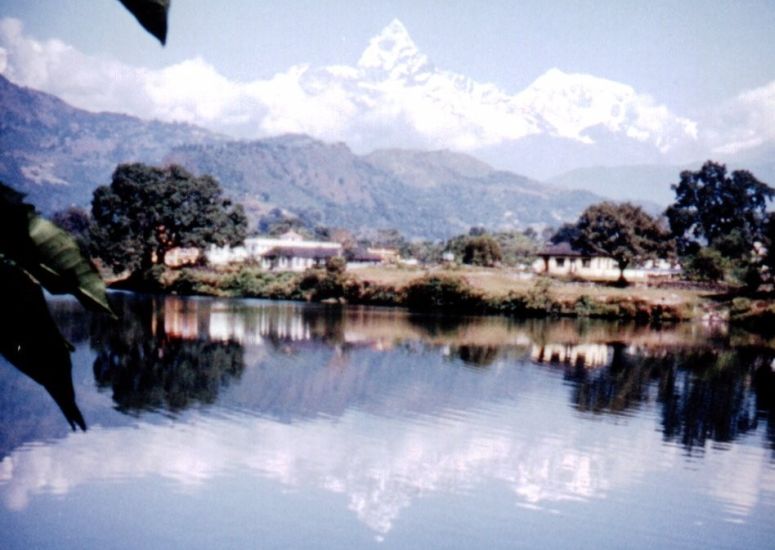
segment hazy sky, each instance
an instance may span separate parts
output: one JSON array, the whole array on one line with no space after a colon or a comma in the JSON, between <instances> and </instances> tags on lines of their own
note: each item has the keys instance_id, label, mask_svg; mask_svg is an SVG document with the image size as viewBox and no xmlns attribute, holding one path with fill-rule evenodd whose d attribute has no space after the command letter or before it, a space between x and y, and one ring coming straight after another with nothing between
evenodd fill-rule
<instances>
[{"instance_id":1,"label":"hazy sky","mask_svg":"<svg viewBox=\"0 0 775 550\"><path fill-rule=\"evenodd\" d=\"M142 32L117 0L0 0L0 15L21 19L25 33L39 40L58 38L87 54L101 54L132 65L161 68L199 55L226 77L246 81L270 76L298 63L317 65L354 64L370 39L395 17L402 21L421 50L439 67L485 82L492 82L509 93L522 89L550 67L621 81L664 102L673 110L692 117L696 110L775 80L775 2L771 0L700 0L660 1L607 0L575 1L527 0L452 1L426 0L348 1L286 0L282 2L250 0L173 0L168 45L164 49Z\"/></svg>"}]
</instances>

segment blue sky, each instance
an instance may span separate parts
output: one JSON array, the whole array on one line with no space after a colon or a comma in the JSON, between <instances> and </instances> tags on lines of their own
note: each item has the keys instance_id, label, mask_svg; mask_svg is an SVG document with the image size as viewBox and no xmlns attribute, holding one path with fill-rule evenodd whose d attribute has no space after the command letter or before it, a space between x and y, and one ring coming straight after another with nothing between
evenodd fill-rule
<instances>
[{"instance_id":1,"label":"blue sky","mask_svg":"<svg viewBox=\"0 0 775 550\"><path fill-rule=\"evenodd\" d=\"M20 18L27 33L40 40L56 37L86 53L106 55L133 65L159 68L199 55L228 77L241 80L268 77L297 63L319 65L354 64L370 38L394 18L402 20L420 49L438 66L515 93L550 68L586 73L626 83L640 91L658 97L672 108L690 115L695 108L726 99L775 79L775 3L770 0L593 1L501 0L456 2L424 0L396 1L314 1L288 0L281 2L246 0L173 0L168 47L162 49L131 23L129 17L117 0L3 0L0 15Z\"/></svg>"}]
</instances>

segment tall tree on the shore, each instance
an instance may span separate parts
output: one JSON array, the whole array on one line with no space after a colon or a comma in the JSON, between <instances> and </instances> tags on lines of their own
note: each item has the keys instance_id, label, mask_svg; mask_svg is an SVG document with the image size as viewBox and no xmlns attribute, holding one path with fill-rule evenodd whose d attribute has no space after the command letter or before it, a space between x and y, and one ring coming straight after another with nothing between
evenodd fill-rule
<instances>
[{"instance_id":1,"label":"tall tree on the shore","mask_svg":"<svg viewBox=\"0 0 775 550\"><path fill-rule=\"evenodd\" d=\"M621 203L603 202L589 207L582 213L575 226L575 235L571 244L585 253L609 256L615 260L620 271L620 283L625 283L624 270L631 264L671 254L673 242L668 233L657 220L632 203Z\"/></svg>"},{"instance_id":2,"label":"tall tree on the shore","mask_svg":"<svg viewBox=\"0 0 775 550\"><path fill-rule=\"evenodd\" d=\"M92 207L93 224L91 234L95 253L117 272L128 270L134 277L145 276L154 265L163 263L166 252L176 247L204 247L210 244L221 245L240 243L246 235L247 221L241 205L234 205L224 197L217 181L209 176L194 176L180 166L173 165L165 168L157 168L139 164L125 164L117 166L110 185L98 187L94 192Z\"/></svg>"},{"instance_id":3,"label":"tall tree on the shore","mask_svg":"<svg viewBox=\"0 0 775 550\"><path fill-rule=\"evenodd\" d=\"M676 195L676 201L666 211L671 230L678 239L682 252L692 252L704 245L714 247L727 257L739 256L749 251L752 243L762 239L766 217L767 201L775 197L775 189L760 181L749 171L737 170L728 175L725 165L708 160L698 171L683 171L680 175L680 183L673 185Z\"/></svg>"}]
</instances>

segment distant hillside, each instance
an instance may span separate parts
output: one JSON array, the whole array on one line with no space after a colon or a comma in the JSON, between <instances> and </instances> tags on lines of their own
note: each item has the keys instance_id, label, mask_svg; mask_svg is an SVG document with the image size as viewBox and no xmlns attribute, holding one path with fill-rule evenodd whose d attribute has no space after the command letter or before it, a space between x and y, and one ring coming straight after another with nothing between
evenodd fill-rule
<instances>
[{"instance_id":1,"label":"distant hillside","mask_svg":"<svg viewBox=\"0 0 775 550\"><path fill-rule=\"evenodd\" d=\"M214 174L229 195L245 204L253 221L269 208L280 207L293 212L314 223L355 229L374 228L394 228L411 237L446 237L478 224L491 228L522 228L529 225L555 225L575 219L584 207L600 198L588 192L568 191L493 168L472 157L447 151L384 150L363 156L355 155L346 145L325 143L300 134L254 141L227 141L224 137L190 125L150 122L127 116L108 113L92 113L77 109L50 95L17 86L0 76L0 179L23 192L40 209L48 213L73 204L88 207L94 187L108 183L117 163L139 161L153 164L177 162L198 173Z\"/></svg>"},{"instance_id":2,"label":"distant hillside","mask_svg":"<svg viewBox=\"0 0 775 550\"><path fill-rule=\"evenodd\" d=\"M124 115L108 113L92 113L72 107L54 96L15 85L0 75L0 180L27 194L29 199L43 211L48 212L73 204L86 205L90 202L92 190L99 185L108 183L117 163L135 161L158 163L170 148L183 143L200 143L219 139L217 135L192 125L150 122Z\"/></svg>"},{"instance_id":3,"label":"distant hillside","mask_svg":"<svg viewBox=\"0 0 775 550\"><path fill-rule=\"evenodd\" d=\"M698 170L705 160L682 165L664 165L602 166L575 169L547 180L548 183L567 189L581 189L619 201L627 200L648 203L655 203L663 208L675 200L675 195L670 185L679 183L681 172L685 170ZM725 163L729 171L743 169L751 171L756 178L775 188L775 156L770 152L754 156L730 159L720 155L712 160Z\"/></svg>"},{"instance_id":4,"label":"distant hillside","mask_svg":"<svg viewBox=\"0 0 775 550\"><path fill-rule=\"evenodd\" d=\"M345 144L327 144L306 136L290 136L247 142L229 142L207 145L188 145L175 148L164 160L181 164L196 172L213 174L235 198L245 204L253 218L275 206L287 208L321 224L351 228L397 228L410 237L447 237L477 224L491 228L516 228L539 224L555 225L575 219L584 207L600 199L589 192L565 191L512 173L499 171L469 156L445 151L428 152L396 150L378 151L365 156L354 155Z\"/></svg>"}]
</instances>

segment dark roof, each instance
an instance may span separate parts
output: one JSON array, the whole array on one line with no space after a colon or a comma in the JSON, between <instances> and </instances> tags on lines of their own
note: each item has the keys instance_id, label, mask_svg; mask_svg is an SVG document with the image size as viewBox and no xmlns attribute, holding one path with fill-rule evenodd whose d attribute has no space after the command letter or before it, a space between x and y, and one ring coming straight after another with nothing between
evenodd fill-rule
<instances>
[{"instance_id":1,"label":"dark roof","mask_svg":"<svg viewBox=\"0 0 775 550\"><path fill-rule=\"evenodd\" d=\"M314 248L302 247L284 246L282 247L274 247L262 255L266 258L293 257L319 259L326 259L339 256L339 252L337 249L316 247Z\"/></svg>"},{"instance_id":2,"label":"dark roof","mask_svg":"<svg viewBox=\"0 0 775 550\"><path fill-rule=\"evenodd\" d=\"M373 262L378 263L382 261L383 259L381 255L362 249L355 249L351 254L348 261L359 262Z\"/></svg>"},{"instance_id":3,"label":"dark roof","mask_svg":"<svg viewBox=\"0 0 775 550\"><path fill-rule=\"evenodd\" d=\"M575 257L592 256L589 254L585 254L577 249L573 248L569 242L562 242L552 245L546 246L542 251L537 254L540 256L554 256Z\"/></svg>"}]
</instances>

